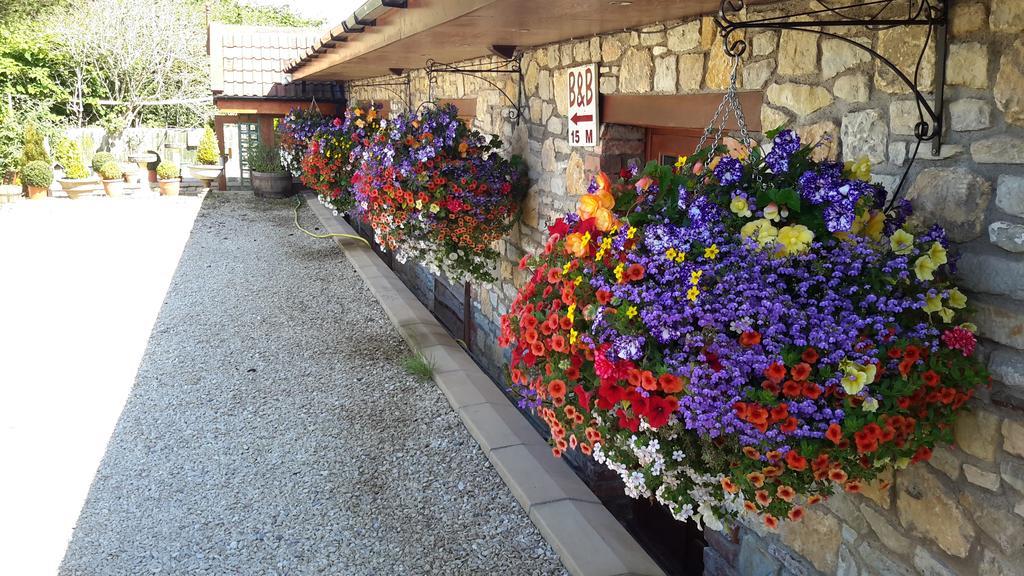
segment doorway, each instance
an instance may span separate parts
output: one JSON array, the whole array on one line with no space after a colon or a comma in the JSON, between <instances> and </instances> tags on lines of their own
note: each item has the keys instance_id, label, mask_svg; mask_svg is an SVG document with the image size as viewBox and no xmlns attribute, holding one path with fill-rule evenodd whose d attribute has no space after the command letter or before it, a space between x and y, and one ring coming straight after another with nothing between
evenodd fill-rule
<instances>
[{"instance_id":1,"label":"doorway","mask_svg":"<svg viewBox=\"0 0 1024 576\"><path fill-rule=\"evenodd\" d=\"M240 180L242 185L246 186L250 184L249 152L260 143L259 125L255 122L238 122L238 142L240 169Z\"/></svg>"}]
</instances>

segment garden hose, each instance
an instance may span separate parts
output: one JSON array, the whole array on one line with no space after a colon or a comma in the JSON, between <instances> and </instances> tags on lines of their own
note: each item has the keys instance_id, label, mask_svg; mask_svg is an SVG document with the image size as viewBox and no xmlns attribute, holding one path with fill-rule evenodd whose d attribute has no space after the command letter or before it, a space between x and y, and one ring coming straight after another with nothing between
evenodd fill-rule
<instances>
[{"instance_id":1,"label":"garden hose","mask_svg":"<svg viewBox=\"0 0 1024 576\"><path fill-rule=\"evenodd\" d=\"M351 234L338 233L316 234L302 227L299 223L299 209L303 203L301 197L297 197L294 212L294 223L297 229L309 236L319 239L338 238L346 238L358 240L364 243L367 247L371 247L369 242L364 238L360 236Z\"/></svg>"}]
</instances>

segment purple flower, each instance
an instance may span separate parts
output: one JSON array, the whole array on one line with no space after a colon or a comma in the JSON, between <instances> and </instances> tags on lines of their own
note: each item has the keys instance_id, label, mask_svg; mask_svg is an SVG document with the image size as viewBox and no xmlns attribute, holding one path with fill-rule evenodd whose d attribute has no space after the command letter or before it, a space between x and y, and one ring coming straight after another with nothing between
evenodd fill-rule
<instances>
[{"instance_id":1,"label":"purple flower","mask_svg":"<svg viewBox=\"0 0 1024 576\"><path fill-rule=\"evenodd\" d=\"M743 166L738 159L727 156L723 156L714 170L714 175L722 186L730 186L737 183L742 179L743 173Z\"/></svg>"},{"instance_id":2,"label":"purple flower","mask_svg":"<svg viewBox=\"0 0 1024 576\"><path fill-rule=\"evenodd\" d=\"M786 129L777 134L773 140L772 150L765 157L765 162L773 174L782 174L788 171L790 158L800 149L800 137L792 130Z\"/></svg>"}]
</instances>

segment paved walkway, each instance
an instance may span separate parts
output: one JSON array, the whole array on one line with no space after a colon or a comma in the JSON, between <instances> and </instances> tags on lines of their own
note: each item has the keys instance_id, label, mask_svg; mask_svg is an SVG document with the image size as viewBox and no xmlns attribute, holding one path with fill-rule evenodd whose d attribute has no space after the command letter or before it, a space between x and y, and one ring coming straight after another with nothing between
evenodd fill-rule
<instances>
[{"instance_id":1,"label":"paved walkway","mask_svg":"<svg viewBox=\"0 0 1024 576\"><path fill-rule=\"evenodd\" d=\"M199 214L152 331L131 392L102 459L58 573L96 575L145 574L563 574L557 558L508 491L437 388L406 374L399 361L410 352L335 244L306 238L291 227L291 201L256 203L248 193L210 196ZM100 314L71 310L70 326L87 318L101 325L135 312L113 307ZM21 263L20 277L31 277L39 268L65 265L59 258ZM40 392L25 399L27 409L43 413L53 396ZM100 280L89 287L92 294L121 290ZM32 442L31 434L11 435L3 428L3 441ZM63 362L54 336L48 349L52 364ZM132 261L123 261L127 276L147 273ZM149 243L149 234L120 242ZM48 490L74 490L54 480ZM116 347L111 361L124 364ZM90 252L79 258L105 259ZM27 465L12 468L26 475Z\"/></svg>"}]
</instances>

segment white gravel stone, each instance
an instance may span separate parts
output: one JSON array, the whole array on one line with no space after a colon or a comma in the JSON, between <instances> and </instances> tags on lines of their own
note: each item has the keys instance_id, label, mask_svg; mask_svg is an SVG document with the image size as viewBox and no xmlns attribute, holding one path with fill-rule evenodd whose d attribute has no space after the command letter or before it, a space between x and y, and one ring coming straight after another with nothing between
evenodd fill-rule
<instances>
[{"instance_id":1,"label":"white gravel stone","mask_svg":"<svg viewBox=\"0 0 1024 576\"><path fill-rule=\"evenodd\" d=\"M399 365L410 350L334 242L310 239L292 228L292 200L256 202L247 192L208 196L198 217L150 339L133 389L109 444L60 569L62 575L147 574L564 574L557 557L509 492L436 386L408 375Z\"/></svg>"}]
</instances>

